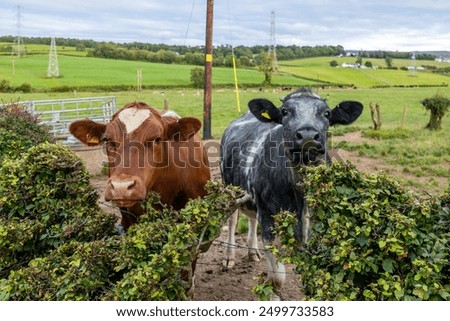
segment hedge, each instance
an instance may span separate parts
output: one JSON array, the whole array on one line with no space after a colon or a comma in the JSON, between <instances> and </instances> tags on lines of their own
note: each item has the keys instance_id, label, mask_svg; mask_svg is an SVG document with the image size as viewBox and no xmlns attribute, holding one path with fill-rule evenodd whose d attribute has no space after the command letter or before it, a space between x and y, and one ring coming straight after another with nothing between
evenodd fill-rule
<instances>
[{"instance_id":1,"label":"hedge","mask_svg":"<svg viewBox=\"0 0 450 321\"><path fill-rule=\"evenodd\" d=\"M49 132L47 127L39 124L38 116L27 111L24 107L19 105L16 103L8 103L1 107L0 108L0 162L4 157L15 158L19 157L21 153L26 151L30 148L44 142L53 142L53 137Z\"/></svg>"},{"instance_id":2,"label":"hedge","mask_svg":"<svg viewBox=\"0 0 450 321\"><path fill-rule=\"evenodd\" d=\"M311 238L307 244L299 244L294 236L293 227L296 223L295 216L288 212L281 212L276 217L277 226L276 231L281 237L282 246L274 249L281 257L283 261L294 264L300 276L301 289L307 300L450 300L450 196L449 189L439 197L420 198L402 187L395 181L384 174L362 174L350 163L335 162L330 166L308 167L300 170L304 182L299 188L303 189L307 201L315 216Z\"/></svg>"},{"instance_id":3,"label":"hedge","mask_svg":"<svg viewBox=\"0 0 450 321\"><path fill-rule=\"evenodd\" d=\"M197 258L220 233L220 229L234 209L235 200L240 192L237 188L226 187L216 181L207 184L208 195L201 199L191 200L180 212L162 205L157 194L150 193L143 205L146 214L121 237L116 235L115 224L117 218L102 211L97 204L98 194L90 183L90 177L80 159L64 145L45 143L31 148L18 159L4 158L0 173L0 300L186 300L192 298L193 274Z\"/></svg>"}]
</instances>

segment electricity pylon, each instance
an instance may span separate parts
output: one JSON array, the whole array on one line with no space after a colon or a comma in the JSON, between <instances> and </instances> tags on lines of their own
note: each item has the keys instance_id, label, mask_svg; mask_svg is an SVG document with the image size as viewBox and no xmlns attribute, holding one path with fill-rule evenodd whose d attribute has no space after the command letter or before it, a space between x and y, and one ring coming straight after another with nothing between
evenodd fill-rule
<instances>
[{"instance_id":1,"label":"electricity pylon","mask_svg":"<svg viewBox=\"0 0 450 321\"><path fill-rule=\"evenodd\" d=\"M52 37L51 42L51 44L49 56L49 60L47 73L47 77L51 78L52 77L59 77L59 70L57 53L55 37Z\"/></svg>"},{"instance_id":2,"label":"electricity pylon","mask_svg":"<svg viewBox=\"0 0 450 321\"><path fill-rule=\"evenodd\" d=\"M25 55L25 50L22 37L22 30L23 26L22 21L23 23L22 9L20 5L17 6L16 21L17 34L14 40L14 41L12 49L12 56L16 56L18 58Z\"/></svg>"}]
</instances>

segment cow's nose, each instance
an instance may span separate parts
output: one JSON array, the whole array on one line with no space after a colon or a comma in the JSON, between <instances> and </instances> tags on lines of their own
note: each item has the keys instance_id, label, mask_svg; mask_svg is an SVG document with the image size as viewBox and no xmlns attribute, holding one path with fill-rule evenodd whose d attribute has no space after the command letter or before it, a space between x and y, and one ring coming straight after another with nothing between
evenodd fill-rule
<instances>
[{"instance_id":1,"label":"cow's nose","mask_svg":"<svg viewBox=\"0 0 450 321\"><path fill-rule=\"evenodd\" d=\"M132 179L126 179L124 180L110 180L110 186L112 190L119 191L127 191L133 189L133 188L136 184L136 180Z\"/></svg>"},{"instance_id":2,"label":"cow's nose","mask_svg":"<svg viewBox=\"0 0 450 321\"><path fill-rule=\"evenodd\" d=\"M299 140L313 140L318 141L320 138L320 134L317 130L310 128L306 129L301 129L297 130L296 134L296 138Z\"/></svg>"},{"instance_id":3,"label":"cow's nose","mask_svg":"<svg viewBox=\"0 0 450 321\"><path fill-rule=\"evenodd\" d=\"M130 176L120 175L110 177L106 188L105 195L105 200L110 201L125 200L132 201L141 200L145 198L146 194L145 186L143 182L139 178L135 176Z\"/></svg>"}]
</instances>

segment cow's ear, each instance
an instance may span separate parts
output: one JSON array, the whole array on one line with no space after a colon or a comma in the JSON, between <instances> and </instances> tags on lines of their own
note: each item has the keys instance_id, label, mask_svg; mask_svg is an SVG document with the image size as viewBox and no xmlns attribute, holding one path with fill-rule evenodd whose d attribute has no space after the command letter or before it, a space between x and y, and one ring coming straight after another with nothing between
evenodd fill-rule
<instances>
[{"instance_id":1,"label":"cow's ear","mask_svg":"<svg viewBox=\"0 0 450 321\"><path fill-rule=\"evenodd\" d=\"M184 141L188 139L199 131L201 127L201 121L196 118L192 117L181 117L177 122L173 122L169 123L168 133L169 139L172 139Z\"/></svg>"},{"instance_id":2,"label":"cow's ear","mask_svg":"<svg viewBox=\"0 0 450 321\"><path fill-rule=\"evenodd\" d=\"M273 122L281 124L282 120L282 115L280 110L270 101L266 99L252 99L248 104L250 110L253 115L259 120L263 122Z\"/></svg>"},{"instance_id":3,"label":"cow's ear","mask_svg":"<svg viewBox=\"0 0 450 321\"><path fill-rule=\"evenodd\" d=\"M363 106L360 102L354 101L344 101L337 105L332 111L330 121L330 125L340 124L345 125L351 124L353 122L360 116L363 110Z\"/></svg>"},{"instance_id":4,"label":"cow's ear","mask_svg":"<svg viewBox=\"0 0 450 321\"><path fill-rule=\"evenodd\" d=\"M93 146L98 145L102 142L106 128L105 124L98 123L88 119L82 119L84 120L79 120L71 123L69 127L70 133L80 141L85 144L89 146Z\"/></svg>"}]
</instances>

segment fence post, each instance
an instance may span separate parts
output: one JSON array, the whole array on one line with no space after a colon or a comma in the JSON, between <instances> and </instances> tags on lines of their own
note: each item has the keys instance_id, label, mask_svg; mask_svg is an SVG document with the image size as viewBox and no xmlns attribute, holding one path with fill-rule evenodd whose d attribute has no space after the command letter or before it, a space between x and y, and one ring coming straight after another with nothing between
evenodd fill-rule
<instances>
[{"instance_id":1,"label":"fence post","mask_svg":"<svg viewBox=\"0 0 450 321\"><path fill-rule=\"evenodd\" d=\"M370 106L371 114L371 118L374 125L374 129L378 131L381 127L382 122L381 119L381 112L379 104L377 103L374 105L371 101L369 105ZM376 113L376 117L375 115Z\"/></svg>"},{"instance_id":2,"label":"fence post","mask_svg":"<svg viewBox=\"0 0 450 321\"><path fill-rule=\"evenodd\" d=\"M405 119L406 117L407 109L407 105L404 105L402 117L401 122L401 128L403 128Z\"/></svg>"}]
</instances>

